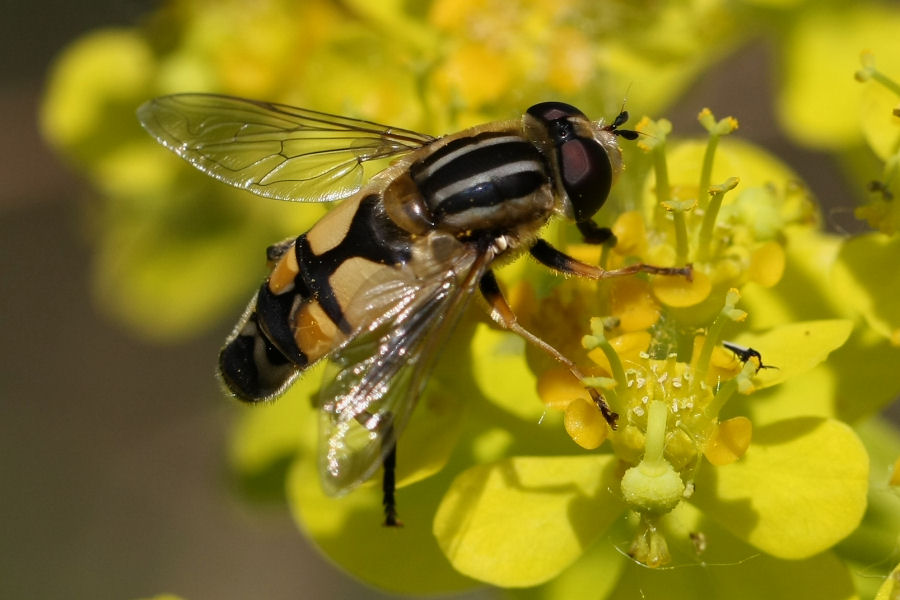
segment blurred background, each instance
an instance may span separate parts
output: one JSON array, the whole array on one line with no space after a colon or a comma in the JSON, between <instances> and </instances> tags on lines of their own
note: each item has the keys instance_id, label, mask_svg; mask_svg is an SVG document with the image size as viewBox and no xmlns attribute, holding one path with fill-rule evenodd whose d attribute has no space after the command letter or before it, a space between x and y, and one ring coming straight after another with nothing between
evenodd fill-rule
<instances>
[{"instance_id":1,"label":"blurred background","mask_svg":"<svg viewBox=\"0 0 900 600\"><path fill-rule=\"evenodd\" d=\"M43 0L34 3L10 3L0 24L0 45L5 58L0 86L0 182L0 278L4 340L0 358L0 512L2 519L0 589L1 598L140 598L170 591L187 599L288 598L314 597L383 597L343 575L307 544L284 508L249 507L228 491L226 450L229 425L243 408L223 398L212 372L219 345L233 325L231 318L178 343L153 343L98 310L91 285L92 242L85 215L96 192L43 143L37 131L37 112L50 64L63 47L84 32L102 26L134 24L157 4L153 2L98 0L88 4ZM779 133L773 105L775 47L760 40L731 53L707 71L665 113L680 134L700 133L695 113L707 105L719 116L734 115L741 121L740 135L770 149L799 172L825 206L830 229L841 232L858 230L845 200L858 195L829 154L798 147Z\"/></svg>"},{"instance_id":2,"label":"blurred background","mask_svg":"<svg viewBox=\"0 0 900 600\"><path fill-rule=\"evenodd\" d=\"M225 321L200 338L177 344L149 344L98 312L91 295L89 264L91 249L83 211L93 191L39 137L36 114L50 63L68 42L94 27L133 24L157 3L103 0L79 4L42 0L36 3L10 2L0 25L4 62L0 93L0 182L0 257L4 340L0 372L0 597L11 599L104 598L142 598L170 591L187 598L296 598L307 593L323 598L384 597L352 581L318 555L298 533L285 508L269 511L246 507L227 493L226 438L229 421L239 407L223 398L213 374L217 350L233 324Z\"/></svg>"}]
</instances>

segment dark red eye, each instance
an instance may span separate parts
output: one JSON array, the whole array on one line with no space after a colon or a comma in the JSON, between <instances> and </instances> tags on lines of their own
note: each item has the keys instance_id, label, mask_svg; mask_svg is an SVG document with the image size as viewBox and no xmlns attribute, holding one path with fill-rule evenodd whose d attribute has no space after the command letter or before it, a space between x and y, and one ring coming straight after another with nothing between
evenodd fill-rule
<instances>
[{"instance_id":1,"label":"dark red eye","mask_svg":"<svg viewBox=\"0 0 900 600\"><path fill-rule=\"evenodd\" d=\"M589 220L604 203L609 193L612 182L612 169L610 161L605 150L596 139L578 133L586 131L587 117L578 109L571 105L559 102L543 102L535 105L528 109L528 114L541 122L544 126L556 152L558 169L563 189L570 203L575 220L579 222Z\"/></svg>"},{"instance_id":2,"label":"dark red eye","mask_svg":"<svg viewBox=\"0 0 900 600\"><path fill-rule=\"evenodd\" d=\"M612 168L606 152L599 143L592 139L574 138L559 145L557 149L560 173L564 189L571 203L576 221L580 222L590 219L602 206L608 197L612 183Z\"/></svg>"}]
</instances>

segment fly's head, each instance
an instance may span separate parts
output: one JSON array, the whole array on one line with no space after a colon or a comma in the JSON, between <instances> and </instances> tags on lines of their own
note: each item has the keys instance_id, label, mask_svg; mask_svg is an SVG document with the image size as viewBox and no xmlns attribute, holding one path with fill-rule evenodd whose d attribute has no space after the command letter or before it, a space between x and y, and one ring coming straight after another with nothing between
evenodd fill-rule
<instances>
[{"instance_id":1,"label":"fly's head","mask_svg":"<svg viewBox=\"0 0 900 600\"><path fill-rule=\"evenodd\" d=\"M559 102L543 102L529 108L524 118L525 132L543 152L551 166L558 204L557 210L568 218L577 222L587 221L602 207L608 196L612 185L624 167L617 138L636 139L636 132L619 128L628 120L628 112L622 111L611 124L605 125L601 122L593 122L574 106Z\"/></svg>"}]
</instances>

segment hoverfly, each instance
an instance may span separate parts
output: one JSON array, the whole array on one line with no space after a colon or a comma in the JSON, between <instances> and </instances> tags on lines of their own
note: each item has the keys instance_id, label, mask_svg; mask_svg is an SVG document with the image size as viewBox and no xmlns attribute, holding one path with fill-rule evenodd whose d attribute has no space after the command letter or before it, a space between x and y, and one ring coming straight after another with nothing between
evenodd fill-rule
<instances>
[{"instance_id":1,"label":"hoverfly","mask_svg":"<svg viewBox=\"0 0 900 600\"><path fill-rule=\"evenodd\" d=\"M320 474L325 491L335 496L349 491L383 467L385 525L397 525L394 492L396 441L416 403L436 354L476 288L487 300L493 320L550 354L580 380L583 375L572 361L520 325L503 296L491 268L495 261L529 252L535 259L558 272L596 279L640 272L690 276L690 267L667 268L636 264L612 272L574 260L538 237L540 229L556 214L574 221L587 239L598 243L606 236L590 219L603 204L623 164L616 137L634 139L637 133L620 128L628 118L624 110L610 125L592 122L576 107L555 101L533 105L520 119L490 123L441 137L284 105L211 94L180 94L153 99L138 108L139 121L158 141L208 175L262 196L290 201L344 201L301 236L275 244L266 251L272 269L219 353L219 373L228 391L242 401L254 402L276 398L310 365L326 358L338 373L320 389ZM364 182L364 162L392 158L391 165ZM589 390L606 419L614 426L616 417L597 390Z\"/></svg>"}]
</instances>

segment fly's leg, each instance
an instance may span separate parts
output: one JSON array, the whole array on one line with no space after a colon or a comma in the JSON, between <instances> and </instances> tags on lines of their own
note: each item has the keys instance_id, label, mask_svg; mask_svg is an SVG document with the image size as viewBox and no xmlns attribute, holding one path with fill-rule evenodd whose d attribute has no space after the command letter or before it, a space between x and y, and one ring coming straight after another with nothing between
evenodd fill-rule
<instances>
[{"instance_id":1,"label":"fly's leg","mask_svg":"<svg viewBox=\"0 0 900 600\"><path fill-rule=\"evenodd\" d=\"M380 419L374 419L372 413L363 411L355 416L358 423L368 430L378 433L382 444L382 466L383 470L382 485L382 501L385 517L383 525L387 527L401 527L402 523L397 518L396 499L395 495L396 487L396 458L397 442L394 434L392 414L387 413Z\"/></svg>"},{"instance_id":2,"label":"fly's leg","mask_svg":"<svg viewBox=\"0 0 900 600\"><path fill-rule=\"evenodd\" d=\"M558 250L545 241L540 239L531 247L530 252L532 256L547 267L565 274L578 276L596 280L633 274L640 272L662 275L684 275L690 282L692 274L692 268L690 264L683 267L662 267L640 263L613 270L608 270L579 261Z\"/></svg>"},{"instance_id":3,"label":"fly's leg","mask_svg":"<svg viewBox=\"0 0 900 600\"><path fill-rule=\"evenodd\" d=\"M385 516L384 527L399 527L403 525L397 519L397 514L395 494L396 486L396 458L397 444L393 428L393 418L389 412L380 425L384 428L381 436L383 456L382 501Z\"/></svg>"},{"instance_id":4,"label":"fly's leg","mask_svg":"<svg viewBox=\"0 0 900 600\"><path fill-rule=\"evenodd\" d=\"M390 448L386 453L383 462L383 477L382 484L383 498L382 502L384 510L385 518L383 525L387 527L401 527L402 523L397 520L397 515L395 495L396 481L395 482L396 464L396 453L397 445L395 440L386 440L384 444L390 444Z\"/></svg>"},{"instance_id":5,"label":"fly's leg","mask_svg":"<svg viewBox=\"0 0 900 600\"><path fill-rule=\"evenodd\" d=\"M515 314L504 297L495 277L492 271L487 270L480 280L480 290L489 305L492 319L506 329L519 335L529 343L539 348L567 368L572 375L580 381L585 377L578 367L570 360L548 343L519 324ZM612 411L601 394L594 388L586 388L592 399L611 427L615 429L618 415Z\"/></svg>"},{"instance_id":6,"label":"fly's leg","mask_svg":"<svg viewBox=\"0 0 900 600\"><path fill-rule=\"evenodd\" d=\"M592 220L577 222L576 225L581 233L584 241L589 244L596 245L606 244L612 247L616 245L616 238L611 229L599 226Z\"/></svg>"}]
</instances>

